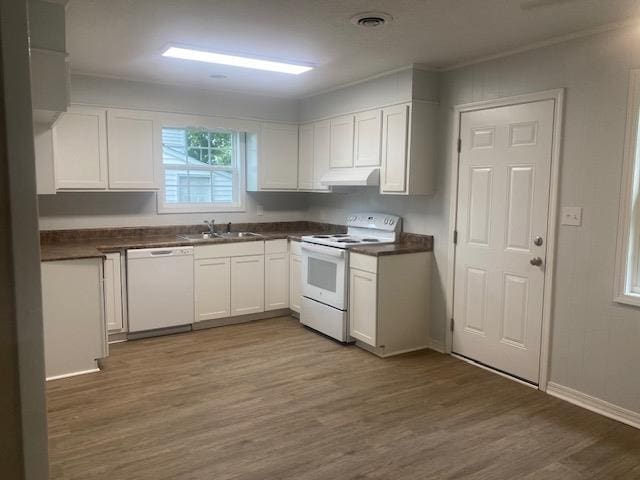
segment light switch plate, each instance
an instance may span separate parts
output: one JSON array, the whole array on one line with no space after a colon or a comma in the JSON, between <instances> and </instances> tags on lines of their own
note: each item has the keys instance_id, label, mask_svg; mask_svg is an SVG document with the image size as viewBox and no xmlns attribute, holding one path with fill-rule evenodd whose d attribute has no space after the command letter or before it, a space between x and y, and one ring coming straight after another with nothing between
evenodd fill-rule
<instances>
[{"instance_id":1,"label":"light switch plate","mask_svg":"<svg viewBox=\"0 0 640 480\"><path fill-rule=\"evenodd\" d=\"M256 208L256 215L258 216L262 216L264 212L263 206L259 204L258 204Z\"/></svg>"},{"instance_id":2,"label":"light switch plate","mask_svg":"<svg viewBox=\"0 0 640 480\"><path fill-rule=\"evenodd\" d=\"M581 226L582 220L582 207L562 207L561 212L561 224L571 226Z\"/></svg>"}]
</instances>

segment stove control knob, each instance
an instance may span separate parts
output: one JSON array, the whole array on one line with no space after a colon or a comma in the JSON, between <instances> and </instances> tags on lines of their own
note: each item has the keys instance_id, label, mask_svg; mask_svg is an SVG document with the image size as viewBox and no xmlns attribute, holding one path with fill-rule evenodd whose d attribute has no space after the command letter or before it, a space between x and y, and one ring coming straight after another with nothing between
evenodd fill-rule
<instances>
[{"instance_id":1,"label":"stove control knob","mask_svg":"<svg viewBox=\"0 0 640 480\"><path fill-rule=\"evenodd\" d=\"M394 220L392 219L389 220L389 225L393 225L394 224Z\"/></svg>"}]
</instances>

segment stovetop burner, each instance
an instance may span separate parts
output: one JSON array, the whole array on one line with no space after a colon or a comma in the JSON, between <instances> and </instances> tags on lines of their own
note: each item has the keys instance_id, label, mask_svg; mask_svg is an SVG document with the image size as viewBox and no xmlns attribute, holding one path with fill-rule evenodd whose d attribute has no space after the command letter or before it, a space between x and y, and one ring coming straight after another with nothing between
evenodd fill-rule
<instances>
[{"instance_id":1,"label":"stovetop burner","mask_svg":"<svg viewBox=\"0 0 640 480\"><path fill-rule=\"evenodd\" d=\"M361 243L357 240L347 238L343 238L336 241L339 243Z\"/></svg>"},{"instance_id":2,"label":"stovetop burner","mask_svg":"<svg viewBox=\"0 0 640 480\"><path fill-rule=\"evenodd\" d=\"M312 238L325 239L332 238L328 235L313 235Z\"/></svg>"},{"instance_id":3,"label":"stovetop burner","mask_svg":"<svg viewBox=\"0 0 640 480\"><path fill-rule=\"evenodd\" d=\"M334 238L342 238L347 237L350 235L348 234L332 234L334 235L330 235Z\"/></svg>"},{"instance_id":4,"label":"stovetop burner","mask_svg":"<svg viewBox=\"0 0 640 480\"><path fill-rule=\"evenodd\" d=\"M371 243L375 242L379 242L380 240L376 238L362 238L362 242L371 242Z\"/></svg>"}]
</instances>

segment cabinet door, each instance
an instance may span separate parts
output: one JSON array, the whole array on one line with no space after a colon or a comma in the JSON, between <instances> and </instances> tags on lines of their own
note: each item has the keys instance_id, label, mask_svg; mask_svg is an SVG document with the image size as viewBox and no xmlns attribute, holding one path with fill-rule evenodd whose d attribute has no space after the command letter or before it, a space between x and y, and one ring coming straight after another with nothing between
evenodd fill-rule
<instances>
[{"instance_id":1,"label":"cabinet door","mask_svg":"<svg viewBox=\"0 0 640 480\"><path fill-rule=\"evenodd\" d=\"M350 269L349 317L350 321L350 335L355 338L369 345L376 346L377 320L377 275L375 274L355 269Z\"/></svg>"},{"instance_id":2,"label":"cabinet door","mask_svg":"<svg viewBox=\"0 0 640 480\"><path fill-rule=\"evenodd\" d=\"M313 185L314 190L326 191L331 188L320 183L321 178L328 172L330 161L330 125L328 119L327 121L317 122L314 125L314 131L313 156L314 162Z\"/></svg>"},{"instance_id":3,"label":"cabinet door","mask_svg":"<svg viewBox=\"0 0 640 480\"><path fill-rule=\"evenodd\" d=\"M289 307L289 257L288 253L276 253L265 255L265 311L287 308Z\"/></svg>"},{"instance_id":4,"label":"cabinet door","mask_svg":"<svg viewBox=\"0 0 640 480\"><path fill-rule=\"evenodd\" d=\"M255 255L257 256L235 257L231 257L231 316L255 313L264 311L264 255Z\"/></svg>"},{"instance_id":5,"label":"cabinet door","mask_svg":"<svg viewBox=\"0 0 640 480\"><path fill-rule=\"evenodd\" d=\"M382 115L381 110L373 110L375 111L364 112L357 114L355 122L355 154L354 163L356 167L363 166L380 166L381 137Z\"/></svg>"},{"instance_id":6,"label":"cabinet door","mask_svg":"<svg viewBox=\"0 0 640 480\"><path fill-rule=\"evenodd\" d=\"M231 281L230 258L216 258L212 259L197 260L195 263L194 273L195 307L195 322L206 320L221 318L225 318L231 316Z\"/></svg>"},{"instance_id":7,"label":"cabinet door","mask_svg":"<svg viewBox=\"0 0 640 480\"><path fill-rule=\"evenodd\" d=\"M105 110L85 107L70 107L68 111L62 114L53 127L53 146L56 182L56 188L63 190L96 190L107 189L107 158L106 117Z\"/></svg>"},{"instance_id":8,"label":"cabinet door","mask_svg":"<svg viewBox=\"0 0 640 480\"><path fill-rule=\"evenodd\" d=\"M106 254L104 261L104 289L105 317L108 332L121 332L124 326L123 322L121 262L121 255L117 253Z\"/></svg>"},{"instance_id":9,"label":"cabinet door","mask_svg":"<svg viewBox=\"0 0 640 480\"><path fill-rule=\"evenodd\" d=\"M354 114L336 118L330 120L330 168L353 167L354 137Z\"/></svg>"},{"instance_id":10,"label":"cabinet door","mask_svg":"<svg viewBox=\"0 0 640 480\"><path fill-rule=\"evenodd\" d=\"M407 173L407 153L409 117L409 105L402 105L383 109L383 116L382 153L382 161L380 189L381 193L389 192L393 193L396 192L401 193L406 191Z\"/></svg>"},{"instance_id":11,"label":"cabinet door","mask_svg":"<svg viewBox=\"0 0 640 480\"><path fill-rule=\"evenodd\" d=\"M314 186L314 159L313 155L314 145L314 129L313 125L304 125L299 127L299 145L298 168L298 188L302 190L311 190Z\"/></svg>"},{"instance_id":12,"label":"cabinet door","mask_svg":"<svg viewBox=\"0 0 640 480\"><path fill-rule=\"evenodd\" d=\"M260 173L260 189L296 190L298 185L298 125L270 124L261 124L260 155L258 161L258 166Z\"/></svg>"},{"instance_id":13,"label":"cabinet door","mask_svg":"<svg viewBox=\"0 0 640 480\"><path fill-rule=\"evenodd\" d=\"M160 152L162 141L159 127L152 113L125 110L109 109L107 113L107 124L109 184L109 189L140 190L155 190L159 189Z\"/></svg>"},{"instance_id":14,"label":"cabinet door","mask_svg":"<svg viewBox=\"0 0 640 480\"><path fill-rule=\"evenodd\" d=\"M291 254L290 259L289 276L290 304L289 308L299 314L301 310L302 292L302 263L301 256Z\"/></svg>"}]
</instances>

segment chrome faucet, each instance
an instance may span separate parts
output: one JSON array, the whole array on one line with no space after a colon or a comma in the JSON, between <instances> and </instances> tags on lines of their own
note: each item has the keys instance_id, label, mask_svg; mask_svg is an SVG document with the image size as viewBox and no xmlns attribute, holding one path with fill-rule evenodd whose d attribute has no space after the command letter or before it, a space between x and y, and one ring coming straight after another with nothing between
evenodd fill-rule
<instances>
[{"instance_id":1,"label":"chrome faucet","mask_svg":"<svg viewBox=\"0 0 640 480\"><path fill-rule=\"evenodd\" d=\"M206 220L203 222L208 226L209 234L212 235L212 236L216 234L214 226L215 222L215 219L211 219L210 221Z\"/></svg>"}]
</instances>

